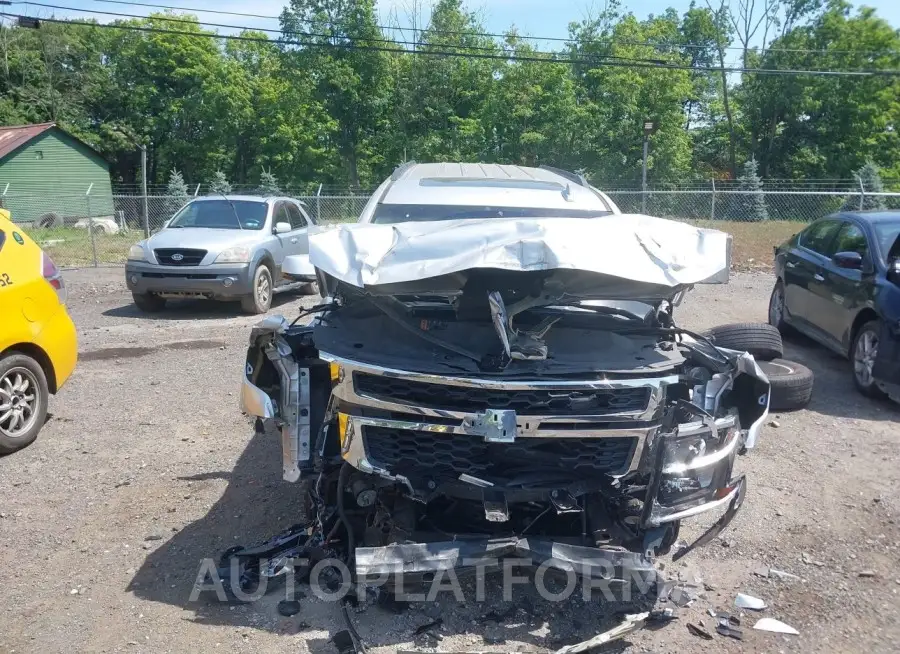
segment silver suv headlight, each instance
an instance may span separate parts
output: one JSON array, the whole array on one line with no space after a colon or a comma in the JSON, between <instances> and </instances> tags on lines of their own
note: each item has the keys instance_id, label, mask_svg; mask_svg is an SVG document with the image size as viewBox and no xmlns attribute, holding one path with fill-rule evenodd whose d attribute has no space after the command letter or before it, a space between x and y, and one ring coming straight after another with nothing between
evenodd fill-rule
<instances>
[{"instance_id":1,"label":"silver suv headlight","mask_svg":"<svg viewBox=\"0 0 900 654\"><path fill-rule=\"evenodd\" d=\"M214 263L249 263L251 258L250 248L245 246L235 246L222 251L216 258Z\"/></svg>"},{"instance_id":2,"label":"silver suv headlight","mask_svg":"<svg viewBox=\"0 0 900 654\"><path fill-rule=\"evenodd\" d=\"M127 260L132 261L147 261L145 254L142 242L140 242L131 246L128 253Z\"/></svg>"}]
</instances>

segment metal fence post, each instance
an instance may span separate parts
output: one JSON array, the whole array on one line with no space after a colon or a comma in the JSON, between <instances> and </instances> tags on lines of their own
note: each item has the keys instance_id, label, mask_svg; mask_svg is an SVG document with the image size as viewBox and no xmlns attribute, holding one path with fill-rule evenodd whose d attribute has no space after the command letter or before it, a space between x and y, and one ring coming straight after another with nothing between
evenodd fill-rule
<instances>
[{"instance_id":1,"label":"metal fence post","mask_svg":"<svg viewBox=\"0 0 900 654\"><path fill-rule=\"evenodd\" d=\"M90 193L92 189L93 183L91 183L88 188L85 196L88 230L90 234L93 262L93 267L98 267L98 259L96 243L95 227L92 214L90 207Z\"/></svg>"},{"instance_id":2,"label":"metal fence post","mask_svg":"<svg viewBox=\"0 0 900 654\"><path fill-rule=\"evenodd\" d=\"M864 210L865 206L865 188L861 176L857 175L857 180L859 184L861 193L860 194L859 209L860 211Z\"/></svg>"},{"instance_id":3,"label":"metal fence post","mask_svg":"<svg viewBox=\"0 0 900 654\"><path fill-rule=\"evenodd\" d=\"M712 189L711 194L711 201L710 220L713 221L715 220L716 195L715 179L713 177L711 180Z\"/></svg>"},{"instance_id":4,"label":"metal fence post","mask_svg":"<svg viewBox=\"0 0 900 654\"><path fill-rule=\"evenodd\" d=\"M320 183L317 190L316 197L316 222L321 225L321 196L322 184Z\"/></svg>"},{"instance_id":5,"label":"metal fence post","mask_svg":"<svg viewBox=\"0 0 900 654\"><path fill-rule=\"evenodd\" d=\"M147 150L145 145L140 145L141 155L142 180L141 184L142 188L143 204L143 216L144 238L150 238L148 205L147 188Z\"/></svg>"}]
</instances>

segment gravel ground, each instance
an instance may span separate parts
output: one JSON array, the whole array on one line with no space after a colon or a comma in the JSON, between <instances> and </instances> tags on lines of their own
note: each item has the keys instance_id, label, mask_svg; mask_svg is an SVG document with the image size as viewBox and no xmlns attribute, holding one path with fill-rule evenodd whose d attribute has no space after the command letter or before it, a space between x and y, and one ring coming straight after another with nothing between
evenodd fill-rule
<instances>
[{"instance_id":1,"label":"gravel ground","mask_svg":"<svg viewBox=\"0 0 900 654\"><path fill-rule=\"evenodd\" d=\"M0 574L4 612L0 625L0 652L182 652L186 651L335 652L328 637L342 627L336 605L304 598L299 615L287 619L276 614L277 591L253 604L231 607L189 598L200 560L237 543L251 544L293 524L299 511L296 487L280 481L279 442L256 435L237 407L237 392L249 327L256 321L230 305L184 302L151 319L136 312L117 269L69 271L70 309L79 330L81 357L76 373L52 403L52 416L35 445L0 460ZM666 574L700 582L701 597L689 608L678 610L679 620L656 630L639 631L606 651L647 652L751 651L884 652L900 650L900 526L897 407L863 398L853 390L846 362L798 336L787 343L788 355L816 372L816 388L809 409L773 416L757 448L739 462L750 478L745 506L721 539L676 563L663 559ZM435 605L418 604L399 616L374 606L354 616L360 633L378 652L391 652L402 646L436 646L438 650L543 651L586 638L611 625L616 606L574 601L551 606L522 590L511 605L458 604L447 597ZM771 278L764 274L737 274L729 286L698 288L678 311L679 323L694 329L734 321L764 320ZM770 607L760 615L781 619L801 631L799 638L753 631L757 615L745 616L743 643L714 634L710 643L687 632L687 621L715 629L707 608L729 610L738 591L764 598ZM436 615L442 615L441 643L413 638L413 631ZM273 311L291 315L314 298L281 297ZM753 573L769 566L800 576L800 580L767 579ZM490 608L508 616L492 623L483 618ZM703 527L697 524L682 535L689 540Z\"/></svg>"}]
</instances>

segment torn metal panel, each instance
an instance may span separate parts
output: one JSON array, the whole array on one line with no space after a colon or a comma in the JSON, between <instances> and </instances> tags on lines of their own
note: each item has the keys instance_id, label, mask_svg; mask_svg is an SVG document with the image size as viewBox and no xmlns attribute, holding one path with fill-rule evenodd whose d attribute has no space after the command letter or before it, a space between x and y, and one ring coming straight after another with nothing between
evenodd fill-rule
<instances>
[{"instance_id":1,"label":"torn metal panel","mask_svg":"<svg viewBox=\"0 0 900 654\"><path fill-rule=\"evenodd\" d=\"M453 274L469 269L486 268L510 271L541 271L564 269L627 280L631 297L643 297L646 287L667 288L670 296L688 285L723 279L729 268L730 235L720 231L697 228L680 222L636 214L598 218L473 219L387 224L348 224L310 231L310 259L315 266L335 278L357 287L397 284Z\"/></svg>"}]
</instances>

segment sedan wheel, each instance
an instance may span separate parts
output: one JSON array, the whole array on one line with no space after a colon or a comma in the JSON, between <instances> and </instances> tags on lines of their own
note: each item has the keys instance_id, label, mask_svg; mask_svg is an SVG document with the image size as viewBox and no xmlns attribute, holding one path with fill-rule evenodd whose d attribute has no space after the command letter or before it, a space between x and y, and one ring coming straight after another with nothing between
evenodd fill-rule
<instances>
[{"instance_id":1,"label":"sedan wheel","mask_svg":"<svg viewBox=\"0 0 900 654\"><path fill-rule=\"evenodd\" d=\"M784 318L785 312L784 305L785 301L784 296L784 289L780 280L775 286L772 292L770 299L768 316L769 324L782 331L785 326Z\"/></svg>"},{"instance_id":2,"label":"sedan wheel","mask_svg":"<svg viewBox=\"0 0 900 654\"><path fill-rule=\"evenodd\" d=\"M874 397L881 397L883 393L876 382L873 373L878 351L879 339L879 321L872 321L862 326L856 336L851 355L855 383L857 387L863 394Z\"/></svg>"}]
</instances>

